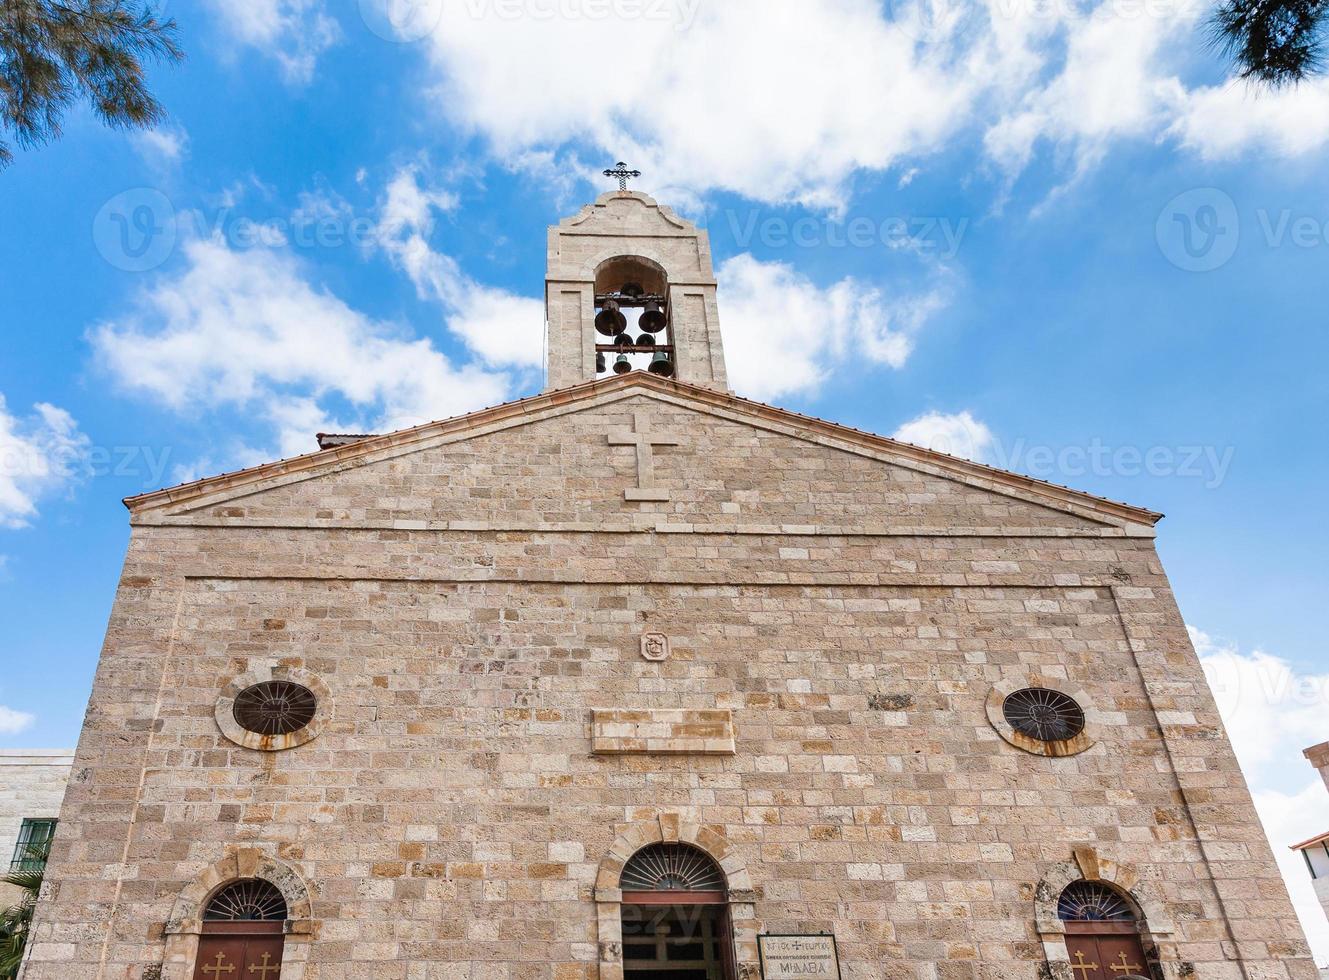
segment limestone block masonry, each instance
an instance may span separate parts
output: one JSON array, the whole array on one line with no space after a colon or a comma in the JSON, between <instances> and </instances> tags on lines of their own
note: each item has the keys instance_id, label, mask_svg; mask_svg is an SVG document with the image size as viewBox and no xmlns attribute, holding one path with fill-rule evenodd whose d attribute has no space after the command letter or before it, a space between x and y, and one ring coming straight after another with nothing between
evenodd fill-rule
<instances>
[{"instance_id":1,"label":"limestone block masonry","mask_svg":"<svg viewBox=\"0 0 1329 980\"><path fill-rule=\"evenodd\" d=\"M238 850L255 849L299 873L313 913L287 940L283 980L608 980L622 975L614 893L595 887L616 840L649 840L666 818L694 830L752 890L733 895L741 977L754 977L756 933L834 931L848 980L1072 980L1063 942L1038 908L1052 884L1077 877L1076 849L1093 848L1160 921L1151 937L1164 977L1315 980L1316 974L1157 555L1145 514L647 375L633 374L278 467L135 502L133 532L53 857L53 883L24 980L187 978L189 947L162 933L180 897ZM217 727L216 703L236 676L280 666L320 676L336 701L318 739L276 754L238 746ZM1048 759L1007 743L987 718L993 686L1030 675L1052 678L1093 698L1094 745L1076 755ZM732 712L735 755L595 755L590 735L593 709ZM684 439L655 460L670 503L625 503L636 462L607 443L641 411ZM672 655L659 663L640 655L644 630L667 633Z\"/></svg>"},{"instance_id":2,"label":"limestone block masonry","mask_svg":"<svg viewBox=\"0 0 1329 980\"><path fill-rule=\"evenodd\" d=\"M648 709L644 710L602 709L593 711L592 732L592 751L598 754L731 755L736 752L732 713L729 709Z\"/></svg>"},{"instance_id":3,"label":"limestone block masonry","mask_svg":"<svg viewBox=\"0 0 1329 980\"><path fill-rule=\"evenodd\" d=\"M643 848L695 854L713 871L735 980L759 980L759 934L834 933L844 980L1077 980L1057 899L1072 883L1099 882L1129 903L1154 980L1317 980L1307 947L1154 546L1156 514L747 401L726 392L706 237L637 193L610 195L550 232L550 391L515 403L128 500L132 531L23 980L192 980L206 932L202 913L215 890L254 877L279 890L288 908L279 980L625 980L623 868ZM617 255L643 256L667 275L677 331L679 380L637 372L596 380L590 319L596 270ZM230 729L227 700L255 678L305 679L320 698L313 736L257 745ZM1045 754L1012 736L992 694L1035 682L1083 700L1087 734ZM656 442L649 457L635 444L645 421Z\"/></svg>"}]
</instances>

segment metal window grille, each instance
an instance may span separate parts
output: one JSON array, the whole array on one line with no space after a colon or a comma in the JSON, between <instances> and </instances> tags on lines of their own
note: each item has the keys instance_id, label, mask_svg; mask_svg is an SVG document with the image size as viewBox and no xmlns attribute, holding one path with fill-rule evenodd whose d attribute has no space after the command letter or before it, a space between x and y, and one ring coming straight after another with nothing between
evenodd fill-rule
<instances>
[{"instance_id":1,"label":"metal window grille","mask_svg":"<svg viewBox=\"0 0 1329 980\"><path fill-rule=\"evenodd\" d=\"M1006 720L1016 731L1030 738L1046 742L1066 741L1084 732L1086 721L1084 712L1074 699L1060 692L1041 688L1027 688L1013 693L1003 703L1003 713Z\"/></svg>"},{"instance_id":2,"label":"metal window grille","mask_svg":"<svg viewBox=\"0 0 1329 980\"><path fill-rule=\"evenodd\" d=\"M280 921L287 918L287 905L280 891L270 882L260 879L245 879L228 884L211 899L204 913L204 921Z\"/></svg>"},{"instance_id":3,"label":"metal window grille","mask_svg":"<svg viewBox=\"0 0 1329 980\"><path fill-rule=\"evenodd\" d=\"M236 696L233 709L233 715L237 723L246 730L263 736L278 736L293 733L308 725L314 718L318 706L314 692L300 684L282 680L271 680L250 686Z\"/></svg>"},{"instance_id":4,"label":"metal window grille","mask_svg":"<svg viewBox=\"0 0 1329 980\"><path fill-rule=\"evenodd\" d=\"M720 890L725 887L725 878L722 870L706 853L684 844L670 842L650 845L637 852L626 864L621 874L620 888L626 891L699 891Z\"/></svg>"},{"instance_id":5,"label":"metal window grille","mask_svg":"<svg viewBox=\"0 0 1329 980\"><path fill-rule=\"evenodd\" d=\"M57 822L55 818L24 818L21 825L10 867L10 871L40 871L44 869L47 855Z\"/></svg>"},{"instance_id":6,"label":"metal window grille","mask_svg":"<svg viewBox=\"0 0 1329 980\"><path fill-rule=\"evenodd\" d=\"M1058 917L1064 921L1134 921L1136 916L1129 903L1116 891L1101 883L1080 880L1072 883L1063 891L1058 903Z\"/></svg>"}]
</instances>

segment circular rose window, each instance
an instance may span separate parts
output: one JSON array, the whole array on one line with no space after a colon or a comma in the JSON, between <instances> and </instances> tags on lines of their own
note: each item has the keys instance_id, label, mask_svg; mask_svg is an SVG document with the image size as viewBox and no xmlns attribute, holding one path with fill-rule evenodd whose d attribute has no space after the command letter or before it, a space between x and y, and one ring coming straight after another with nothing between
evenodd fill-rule
<instances>
[{"instance_id":1,"label":"circular rose window","mask_svg":"<svg viewBox=\"0 0 1329 980\"><path fill-rule=\"evenodd\" d=\"M1026 675L1001 680L990 691L985 704L988 720L1003 740L1026 752L1052 758L1071 756L1087 751L1095 745L1104 721L1089 693L1085 689L1067 685L1061 680L1036 674Z\"/></svg>"},{"instance_id":2,"label":"circular rose window","mask_svg":"<svg viewBox=\"0 0 1329 980\"><path fill-rule=\"evenodd\" d=\"M1044 742L1066 742L1084 732L1086 721L1084 711L1074 699L1060 691L1032 687L1018 690L1006 697L1002 707L1003 716L1013 729L1026 737Z\"/></svg>"},{"instance_id":3,"label":"circular rose window","mask_svg":"<svg viewBox=\"0 0 1329 980\"><path fill-rule=\"evenodd\" d=\"M284 666L263 667L234 678L224 687L216 704L215 717L222 734L232 741L247 748L265 751L281 751L297 747L316 737L327 724L333 709L331 693L321 679L303 668Z\"/></svg>"},{"instance_id":4,"label":"circular rose window","mask_svg":"<svg viewBox=\"0 0 1329 980\"><path fill-rule=\"evenodd\" d=\"M317 697L308 687L286 680L270 680L247 687L236 696L233 711L236 722L247 731L266 736L288 735L303 728L313 720L317 707Z\"/></svg>"}]
</instances>

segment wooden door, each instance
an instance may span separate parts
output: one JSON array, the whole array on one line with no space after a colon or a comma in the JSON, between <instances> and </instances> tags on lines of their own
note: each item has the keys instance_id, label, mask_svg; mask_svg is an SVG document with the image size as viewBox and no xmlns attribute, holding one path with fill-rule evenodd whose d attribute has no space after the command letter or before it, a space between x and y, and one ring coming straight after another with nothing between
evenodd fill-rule
<instances>
[{"instance_id":1,"label":"wooden door","mask_svg":"<svg viewBox=\"0 0 1329 980\"><path fill-rule=\"evenodd\" d=\"M723 912L720 937L722 956L722 966L725 980L736 980L738 975L735 957L735 935L730 908L726 905Z\"/></svg>"},{"instance_id":2,"label":"wooden door","mask_svg":"<svg viewBox=\"0 0 1329 980\"><path fill-rule=\"evenodd\" d=\"M1071 969L1076 980L1127 980L1131 978L1150 978L1151 974L1139 936L1132 932L1083 929L1072 932L1068 929L1066 940Z\"/></svg>"},{"instance_id":3,"label":"wooden door","mask_svg":"<svg viewBox=\"0 0 1329 980\"><path fill-rule=\"evenodd\" d=\"M281 922L242 922L207 922L201 939L194 980L280 980L281 967L284 939Z\"/></svg>"}]
</instances>

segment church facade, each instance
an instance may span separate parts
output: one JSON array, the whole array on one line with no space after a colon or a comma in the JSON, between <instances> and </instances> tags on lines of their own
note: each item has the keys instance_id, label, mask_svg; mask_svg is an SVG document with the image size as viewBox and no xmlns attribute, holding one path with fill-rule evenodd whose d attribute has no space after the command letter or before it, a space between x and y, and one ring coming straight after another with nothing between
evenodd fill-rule
<instances>
[{"instance_id":1,"label":"church facade","mask_svg":"<svg viewBox=\"0 0 1329 980\"><path fill-rule=\"evenodd\" d=\"M639 192L612 192L549 231L547 391L521 401L388 435L324 437L322 452L130 499L132 535L60 823L24 980L1105 980L1313 980L1317 975L1157 555L1152 513L742 399L728 392L707 236Z\"/></svg>"}]
</instances>

